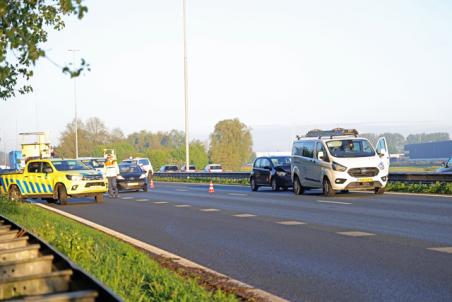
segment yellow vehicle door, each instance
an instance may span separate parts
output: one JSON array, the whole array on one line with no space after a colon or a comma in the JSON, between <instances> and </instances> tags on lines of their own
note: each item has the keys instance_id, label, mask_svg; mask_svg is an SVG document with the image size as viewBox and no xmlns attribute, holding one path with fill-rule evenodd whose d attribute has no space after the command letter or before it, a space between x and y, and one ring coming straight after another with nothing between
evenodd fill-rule
<instances>
[{"instance_id":1,"label":"yellow vehicle door","mask_svg":"<svg viewBox=\"0 0 452 302\"><path fill-rule=\"evenodd\" d=\"M51 194L53 190L51 181L49 176L53 171L49 163L42 161L33 161L28 164L27 171L26 175L24 175L24 189L28 191L27 195L44 195Z\"/></svg>"}]
</instances>

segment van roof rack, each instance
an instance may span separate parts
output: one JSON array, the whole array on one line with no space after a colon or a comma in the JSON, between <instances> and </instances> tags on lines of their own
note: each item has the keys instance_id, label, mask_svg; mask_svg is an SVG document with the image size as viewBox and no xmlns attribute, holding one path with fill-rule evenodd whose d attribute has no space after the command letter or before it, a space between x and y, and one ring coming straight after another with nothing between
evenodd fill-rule
<instances>
[{"instance_id":1,"label":"van roof rack","mask_svg":"<svg viewBox=\"0 0 452 302\"><path fill-rule=\"evenodd\" d=\"M324 137L328 137L332 138L335 136L352 136L357 137L359 133L356 129L335 128L331 130L325 130L315 129L311 130L307 133L305 137L317 137L319 138Z\"/></svg>"}]
</instances>

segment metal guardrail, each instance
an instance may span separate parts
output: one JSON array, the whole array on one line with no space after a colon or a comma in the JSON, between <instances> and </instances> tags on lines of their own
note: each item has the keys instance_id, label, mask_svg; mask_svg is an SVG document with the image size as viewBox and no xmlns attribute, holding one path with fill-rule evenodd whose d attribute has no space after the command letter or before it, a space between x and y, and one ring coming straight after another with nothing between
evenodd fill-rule
<instances>
[{"instance_id":1,"label":"metal guardrail","mask_svg":"<svg viewBox=\"0 0 452 302\"><path fill-rule=\"evenodd\" d=\"M0 216L0 301L6 300L11 301L38 301L42 302L47 301L98 302L123 302L123 300L94 278L87 274L63 255L31 233L4 217Z\"/></svg>"},{"instance_id":2,"label":"metal guardrail","mask_svg":"<svg viewBox=\"0 0 452 302\"><path fill-rule=\"evenodd\" d=\"M445 183L452 182L452 173L413 173L395 172L393 173L389 173L389 181L393 182L414 183L419 183L430 184L438 182ZM197 172L159 172L154 174L154 176L159 177L163 177L172 179L193 178L204 179L208 180L213 179L222 179L241 180L249 178L250 174L249 172L227 172L219 173Z\"/></svg>"}]
</instances>

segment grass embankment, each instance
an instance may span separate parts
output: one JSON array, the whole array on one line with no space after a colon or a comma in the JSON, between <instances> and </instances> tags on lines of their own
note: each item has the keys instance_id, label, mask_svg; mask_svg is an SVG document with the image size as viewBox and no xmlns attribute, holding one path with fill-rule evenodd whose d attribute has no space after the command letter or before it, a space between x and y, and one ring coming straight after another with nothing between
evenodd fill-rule
<instances>
[{"instance_id":1,"label":"grass embankment","mask_svg":"<svg viewBox=\"0 0 452 302\"><path fill-rule=\"evenodd\" d=\"M434 184L408 184L397 182L389 182L386 188L387 191L400 192L420 193L435 194L445 194L449 195L452 194L452 183L443 183L437 182Z\"/></svg>"},{"instance_id":2,"label":"grass embankment","mask_svg":"<svg viewBox=\"0 0 452 302\"><path fill-rule=\"evenodd\" d=\"M143 252L131 246L108 235L83 225L79 223L31 204L12 202L0 197L0 214L14 221L49 243L61 252L69 257L72 261L103 282L126 301L134 302L153 301L237 301L236 297L218 290L214 292L209 292L198 284L196 280L184 278L174 272L162 267L159 263Z\"/></svg>"},{"instance_id":3,"label":"grass embankment","mask_svg":"<svg viewBox=\"0 0 452 302\"><path fill-rule=\"evenodd\" d=\"M182 178L162 177L154 176L154 181L167 182L173 182L192 183L209 184L211 179L212 180L214 184L240 185L249 185L249 179L234 179L218 178L214 177L210 178Z\"/></svg>"}]
</instances>

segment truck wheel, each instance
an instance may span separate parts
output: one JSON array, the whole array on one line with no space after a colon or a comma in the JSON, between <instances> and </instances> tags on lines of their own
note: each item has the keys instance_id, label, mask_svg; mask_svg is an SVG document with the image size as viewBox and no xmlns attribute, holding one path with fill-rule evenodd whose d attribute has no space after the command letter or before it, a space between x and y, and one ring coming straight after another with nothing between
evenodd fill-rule
<instances>
[{"instance_id":1,"label":"truck wheel","mask_svg":"<svg viewBox=\"0 0 452 302\"><path fill-rule=\"evenodd\" d=\"M274 177L271 182L271 185L272 191L279 191L279 186L278 186L276 178Z\"/></svg>"},{"instance_id":2,"label":"truck wheel","mask_svg":"<svg viewBox=\"0 0 452 302\"><path fill-rule=\"evenodd\" d=\"M65 205L67 204L67 198L68 200L67 192L65 186L60 184L57 188L57 194L59 203Z\"/></svg>"},{"instance_id":3,"label":"truck wheel","mask_svg":"<svg viewBox=\"0 0 452 302\"><path fill-rule=\"evenodd\" d=\"M329 178L325 178L323 182L323 194L326 196L330 197L335 195L335 189L334 191L329 180L327 179Z\"/></svg>"},{"instance_id":4,"label":"truck wheel","mask_svg":"<svg viewBox=\"0 0 452 302\"><path fill-rule=\"evenodd\" d=\"M102 194L99 194L95 195L95 202L98 203L103 203L104 199L104 195Z\"/></svg>"},{"instance_id":5,"label":"truck wheel","mask_svg":"<svg viewBox=\"0 0 452 302\"><path fill-rule=\"evenodd\" d=\"M43 198L43 200L47 201L49 203L54 203L57 201L55 199L51 198Z\"/></svg>"},{"instance_id":6,"label":"truck wheel","mask_svg":"<svg viewBox=\"0 0 452 302\"><path fill-rule=\"evenodd\" d=\"M10 187L9 194L8 196L11 201L22 201L23 199L22 195L18 187L14 185Z\"/></svg>"},{"instance_id":7,"label":"truck wheel","mask_svg":"<svg viewBox=\"0 0 452 302\"><path fill-rule=\"evenodd\" d=\"M380 195L384 194L385 190L385 188L376 188L378 187L374 188L374 192L375 194Z\"/></svg>"},{"instance_id":8,"label":"truck wheel","mask_svg":"<svg viewBox=\"0 0 452 302\"><path fill-rule=\"evenodd\" d=\"M250 184L251 190L255 192L258 191L258 187L256 183L255 179L254 177L250 179Z\"/></svg>"},{"instance_id":9,"label":"truck wheel","mask_svg":"<svg viewBox=\"0 0 452 302\"><path fill-rule=\"evenodd\" d=\"M293 186L293 190L296 195L302 195L304 193L304 189L298 177L299 176L295 176Z\"/></svg>"}]
</instances>

